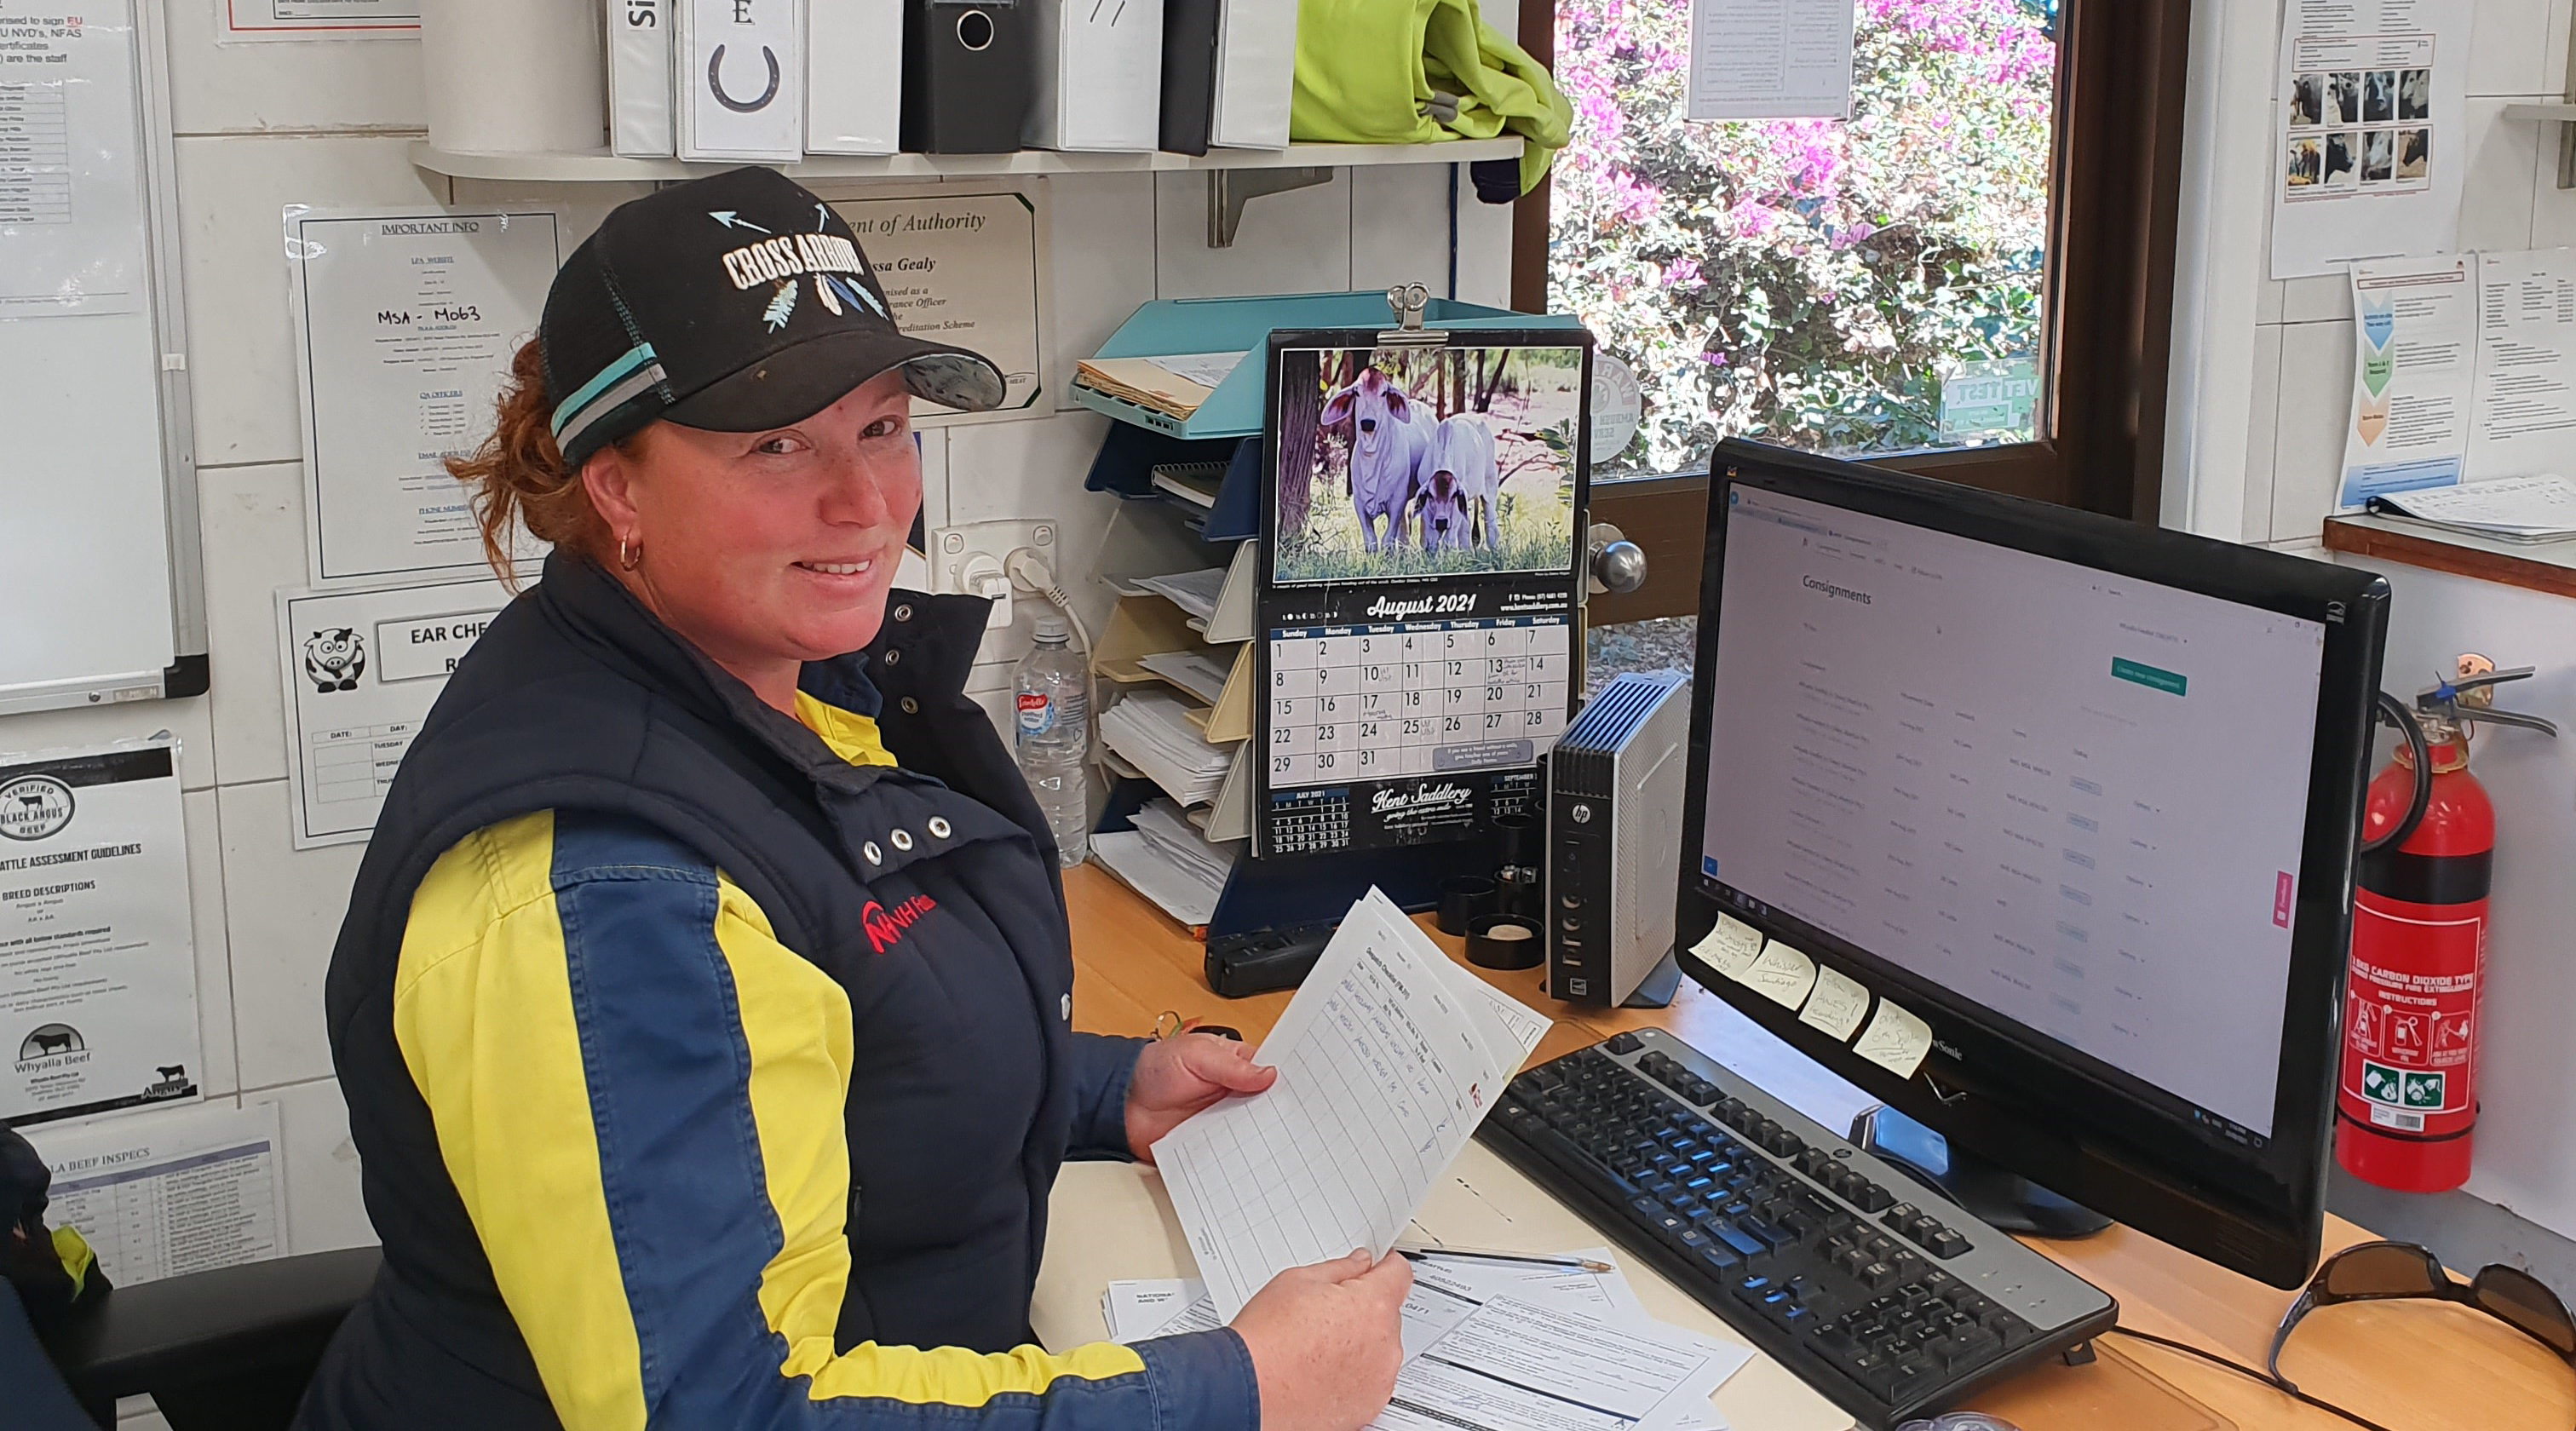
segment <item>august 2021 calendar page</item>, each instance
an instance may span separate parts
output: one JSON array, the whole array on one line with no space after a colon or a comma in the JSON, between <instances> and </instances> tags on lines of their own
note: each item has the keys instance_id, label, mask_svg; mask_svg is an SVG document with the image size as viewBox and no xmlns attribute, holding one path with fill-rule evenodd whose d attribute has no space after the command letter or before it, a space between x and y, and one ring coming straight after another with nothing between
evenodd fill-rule
<instances>
[{"instance_id":1,"label":"august 2021 calendar page","mask_svg":"<svg viewBox=\"0 0 2576 1431\"><path fill-rule=\"evenodd\" d=\"M1577 331L1457 334L1438 347L1376 346L1376 334L1278 334L1271 355L1269 558L1260 592L1262 689L1255 841L1263 857L1414 846L1472 837L1497 817L1531 810L1539 762L1563 732L1580 683L1580 540L1584 527L1589 336Z\"/></svg>"}]
</instances>

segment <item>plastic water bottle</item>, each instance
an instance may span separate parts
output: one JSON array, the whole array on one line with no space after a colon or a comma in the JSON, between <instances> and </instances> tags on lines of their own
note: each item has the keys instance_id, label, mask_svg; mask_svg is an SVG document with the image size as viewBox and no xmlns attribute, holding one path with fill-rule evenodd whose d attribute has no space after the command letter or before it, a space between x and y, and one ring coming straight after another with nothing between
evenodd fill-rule
<instances>
[{"instance_id":1,"label":"plastic water bottle","mask_svg":"<svg viewBox=\"0 0 2576 1431\"><path fill-rule=\"evenodd\" d=\"M1068 647L1068 627L1060 616L1044 615L1034 619L1035 643L1015 670L1016 757L1057 844L1062 865L1072 867L1087 859L1089 821L1085 764L1088 740L1088 696L1083 658Z\"/></svg>"}]
</instances>

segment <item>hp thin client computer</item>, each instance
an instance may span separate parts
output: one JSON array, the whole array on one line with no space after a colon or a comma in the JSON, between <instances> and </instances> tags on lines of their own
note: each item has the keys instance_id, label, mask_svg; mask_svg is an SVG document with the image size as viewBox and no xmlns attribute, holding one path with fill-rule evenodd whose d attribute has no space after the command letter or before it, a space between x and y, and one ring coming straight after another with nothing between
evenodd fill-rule
<instances>
[{"instance_id":1,"label":"hp thin client computer","mask_svg":"<svg viewBox=\"0 0 2576 1431\"><path fill-rule=\"evenodd\" d=\"M1677 918L1684 971L1789 1044L1977 1158L2210 1260L2287 1288L2303 1280L2318 1254L2351 884L2389 597L2370 574L1834 461L1729 441L1714 453ZM1677 1038L1626 1033L1515 1079L1481 1137L1588 1213L1870 1427L1891 1426L2109 1328L2111 1299L1837 1131L1819 1126Z\"/></svg>"}]
</instances>

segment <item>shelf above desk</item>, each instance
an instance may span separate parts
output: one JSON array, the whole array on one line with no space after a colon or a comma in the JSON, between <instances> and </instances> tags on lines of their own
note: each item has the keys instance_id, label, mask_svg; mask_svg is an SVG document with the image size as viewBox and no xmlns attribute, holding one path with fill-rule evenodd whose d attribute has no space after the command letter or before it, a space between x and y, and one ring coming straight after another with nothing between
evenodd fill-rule
<instances>
[{"instance_id":1,"label":"shelf above desk","mask_svg":"<svg viewBox=\"0 0 2576 1431\"><path fill-rule=\"evenodd\" d=\"M2376 516L2332 517L2325 524L2323 538L2327 550L2494 582L2562 597L2576 598L2576 539L2542 544L2513 543Z\"/></svg>"},{"instance_id":2,"label":"shelf above desk","mask_svg":"<svg viewBox=\"0 0 2576 1431\"><path fill-rule=\"evenodd\" d=\"M1086 153L1033 150L984 155L809 156L801 162L776 166L789 177L810 185L818 181L893 181L966 177L1148 172L1203 172L1310 167L1340 168L1395 164L1466 163L1519 157L1524 141L1514 137L1417 145L1293 144L1282 151L1220 150L1201 157L1168 153ZM540 153L490 153L445 151L424 140L413 142L409 155L416 168L454 178L529 183L672 181L702 177L735 166L730 163L617 157L604 151Z\"/></svg>"}]
</instances>

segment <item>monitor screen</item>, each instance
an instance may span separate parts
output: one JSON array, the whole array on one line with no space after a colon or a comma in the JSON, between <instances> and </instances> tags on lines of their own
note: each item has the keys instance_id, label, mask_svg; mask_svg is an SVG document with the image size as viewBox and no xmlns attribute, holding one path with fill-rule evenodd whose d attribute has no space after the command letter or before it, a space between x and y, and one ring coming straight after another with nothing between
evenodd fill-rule
<instances>
[{"instance_id":1,"label":"monitor screen","mask_svg":"<svg viewBox=\"0 0 2576 1431\"><path fill-rule=\"evenodd\" d=\"M2272 1133L2296 883L2304 839L2324 624L1776 492L1737 487L1726 528L1723 609L1730 617L1718 641L1701 876L1736 897L1775 907L2265 1138Z\"/></svg>"},{"instance_id":2,"label":"monitor screen","mask_svg":"<svg viewBox=\"0 0 2576 1431\"><path fill-rule=\"evenodd\" d=\"M1754 1022L1974 1156L2124 1223L2281 1286L2312 1269L2322 1225L2351 893L2387 613L2387 584L2371 573L1844 462L1728 440L1713 455L1676 915L1682 969Z\"/></svg>"}]
</instances>

